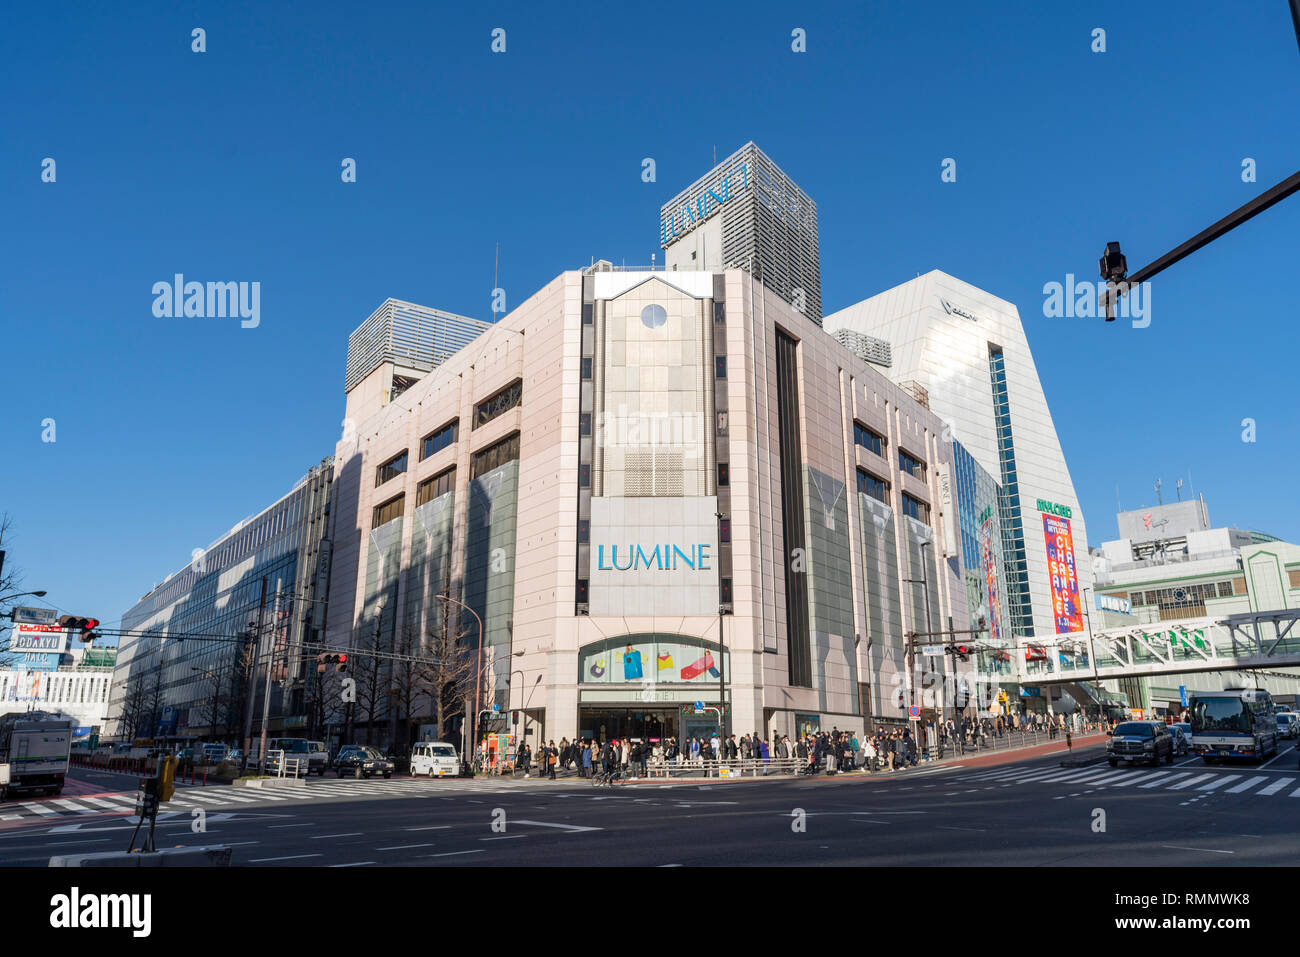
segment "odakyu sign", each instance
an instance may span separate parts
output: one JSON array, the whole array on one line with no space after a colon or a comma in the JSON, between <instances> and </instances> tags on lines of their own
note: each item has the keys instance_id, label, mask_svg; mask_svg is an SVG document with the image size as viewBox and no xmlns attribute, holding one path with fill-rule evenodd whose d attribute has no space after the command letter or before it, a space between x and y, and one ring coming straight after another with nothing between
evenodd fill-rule
<instances>
[{"instance_id":1,"label":"odakyu sign","mask_svg":"<svg viewBox=\"0 0 1300 957\"><path fill-rule=\"evenodd\" d=\"M692 571L712 571L709 543L697 543L684 546L666 543L649 546L642 544L596 544L596 567L598 571L627 571L648 570L671 571L687 570Z\"/></svg>"},{"instance_id":2,"label":"odakyu sign","mask_svg":"<svg viewBox=\"0 0 1300 957\"><path fill-rule=\"evenodd\" d=\"M748 190L748 162L742 162L728 173L723 175L713 188L707 188L694 197L693 201L685 203L665 215L661 222L661 245L666 245L673 239L690 232L715 213L733 197Z\"/></svg>"},{"instance_id":3,"label":"odakyu sign","mask_svg":"<svg viewBox=\"0 0 1300 957\"><path fill-rule=\"evenodd\" d=\"M578 680L580 684L632 684L640 686L662 683L717 683L721 674L718 647L691 636L660 634L637 634L602 640L580 649ZM729 655L725 663L730 674Z\"/></svg>"}]
</instances>

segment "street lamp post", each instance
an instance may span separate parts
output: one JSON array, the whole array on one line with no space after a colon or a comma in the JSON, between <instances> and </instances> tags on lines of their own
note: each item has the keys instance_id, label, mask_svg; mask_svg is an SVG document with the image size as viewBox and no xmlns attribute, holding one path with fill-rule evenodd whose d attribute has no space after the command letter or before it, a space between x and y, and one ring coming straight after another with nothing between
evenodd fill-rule
<instances>
[{"instance_id":1,"label":"street lamp post","mask_svg":"<svg viewBox=\"0 0 1300 957\"><path fill-rule=\"evenodd\" d=\"M468 765L469 747L477 745L477 735L478 711L480 704L481 677L483 648L483 624L481 616L465 603L445 595L435 595L434 598L448 602L466 610L475 618L478 628L478 640L476 654L476 680L474 696L474 708L472 719L469 713L468 702L466 700L466 719L464 727L464 743L462 753L462 763Z\"/></svg>"},{"instance_id":2,"label":"street lamp post","mask_svg":"<svg viewBox=\"0 0 1300 957\"><path fill-rule=\"evenodd\" d=\"M931 546L933 542L925 541L920 544L922 573L922 579L904 579L906 583L922 584L924 605L925 610L927 635L933 635L928 589L928 568L925 561L924 549ZM915 646L916 636L914 632L912 637L908 644L908 680L911 691L912 706L916 706L916 687L913 673L915 669ZM927 742L929 751L935 751L937 746L935 740L931 740ZM936 721L941 712L936 708ZM914 726L914 734L918 730Z\"/></svg>"},{"instance_id":3,"label":"street lamp post","mask_svg":"<svg viewBox=\"0 0 1300 957\"><path fill-rule=\"evenodd\" d=\"M726 659L726 652L724 626L724 617L727 612L726 607L720 602L718 608L719 638L719 725L720 735L724 742L729 735L730 727L727 711L725 663ZM722 522L728 517L719 512L715 512L715 517L718 521L719 541L721 541Z\"/></svg>"}]
</instances>

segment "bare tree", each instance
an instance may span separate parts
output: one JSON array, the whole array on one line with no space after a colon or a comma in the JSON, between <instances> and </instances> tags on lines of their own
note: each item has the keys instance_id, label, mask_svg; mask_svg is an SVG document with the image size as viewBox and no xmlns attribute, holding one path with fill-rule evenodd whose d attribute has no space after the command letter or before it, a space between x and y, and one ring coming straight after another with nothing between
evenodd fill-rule
<instances>
[{"instance_id":1,"label":"bare tree","mask_svg":"<svg viewBox=\"0 0 1300 957\"><path fill-rule=\"evenodd\" d=\"M381 608L372 628L367 628L362 642L349 656L349 665L355 681L355 713L366 721L365 745L372 746L377 719L383 715L389 693L386 671L387 662L378 655L383 651L382 630L384 612Z\"/></svg>"},{"instance_id":2,"label":"bare tree","mask_svg":"<svg viewBox=\"0 0 1300 957\"><path fill-rule=\"evenodd\" d=\"M124 740L131 740L137 737L143 721L148 695L144 674L138 674L127 681L121 704L121 710L118 721L118 732Z\"/></svg>"},{"instance_id":3,"label":"bare tree","mask_svg":"<svg viewBox=\"0 0 1300 957\"><path fill-rule=\"evenodd\" d=\"M0 568L0 603L8 604L11 598L22 593L22 572L10 556ZM13 655L10 650L11 634L11 625L8 619L0 619L0 669L12 667ZM12 541L12 519L6 512L0 519L0 551L8 551Z\"/></svg>"},{"instance_id":4,"label":"bare tree","mask_svg":"<svg viewBox=\"0 0 1300 957\"><path fill-rule=\"evenodd\" d=\"M321 665L309 669L306 677L305 694L305 707L310 738L323 737L328 726L338 721L342 716L342 697L341 693L342 677L335 667L326 665L324 671L320 670Z\"/></svg>"},{"instance_id":5,"label":"bare tree","mask_svg":"<svg viewBox=\"0 0 1300 957\"><path fill-rule=\"evenodd\" d=\"M447 628L446 616L442 620L433 622L427 631L421 652L421 660L414 666L420 682L430 699L430 712L439 737L443 736L451 719L464 713L465 696L473 687L478 662L477 650L472 639L474 633L467 625L454 630Z\"/></svg>"}]
</instances>

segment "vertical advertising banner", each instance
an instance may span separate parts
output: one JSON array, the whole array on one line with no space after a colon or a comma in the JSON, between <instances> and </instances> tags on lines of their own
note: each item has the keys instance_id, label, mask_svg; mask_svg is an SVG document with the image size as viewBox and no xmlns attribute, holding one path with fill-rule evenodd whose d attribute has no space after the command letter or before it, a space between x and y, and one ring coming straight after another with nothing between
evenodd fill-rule
<instances>
[{"instance_id":1,"label":"vertical advertising banner","mask_svg":"<svg viewBox=\"0 0 1300 957\"><path fill-rule=\"evenodd\" d=\"M1079 598L1079 590L1070 519L1044 513L1043 521L1049 573L1051 577L1052 598L1056 633L1063 634L1083 631L1082 611Z\"/></svg>"},{"instance_id":2,"label":"vertical advertising banner","mask_svg":"<svg viewBox=\"0 0 1300 957\"><path fill-rule=\"evenodd\" d=\"M992 638L1001 640L1001 620L1000 597L998 589L998 575L992 539L992 519L984 522L981 529L981 540L984 574L989 615L989 623Z\"/></svg>"}]
</instances>

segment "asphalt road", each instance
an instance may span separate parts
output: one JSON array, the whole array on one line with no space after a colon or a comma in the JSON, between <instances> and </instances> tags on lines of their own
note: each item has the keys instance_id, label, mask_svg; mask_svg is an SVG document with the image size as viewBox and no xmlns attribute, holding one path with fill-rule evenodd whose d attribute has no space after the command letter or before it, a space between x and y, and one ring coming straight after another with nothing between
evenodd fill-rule
<instances>
[{"instance_id":1,"label":"asphalt road","mask_svg":"<svg viewBox=\"0 0 1300 957\"><path fill-rule=\"evenodd\" d=\"M1110 769L1103 761L1084 768L1062 769L1057 756L991 766L953 766L874 775L706 785L652 783L597 790L584 781L311 780L303 791L258 793L232 788L181 789L158 827L157 846L231 844L239 866L380 866L783 865L1115 866L1292 865L1300 848L1300 777L1290 744L1269 764L1206 767L1197 759L1181 759L1172 767ZM0 829L0 866L43 866L52 855L125 849L135 819L73 797L73 808L7 822ZM199 817L207 830L194 833Z\"/></svg>"}]
</instances>

